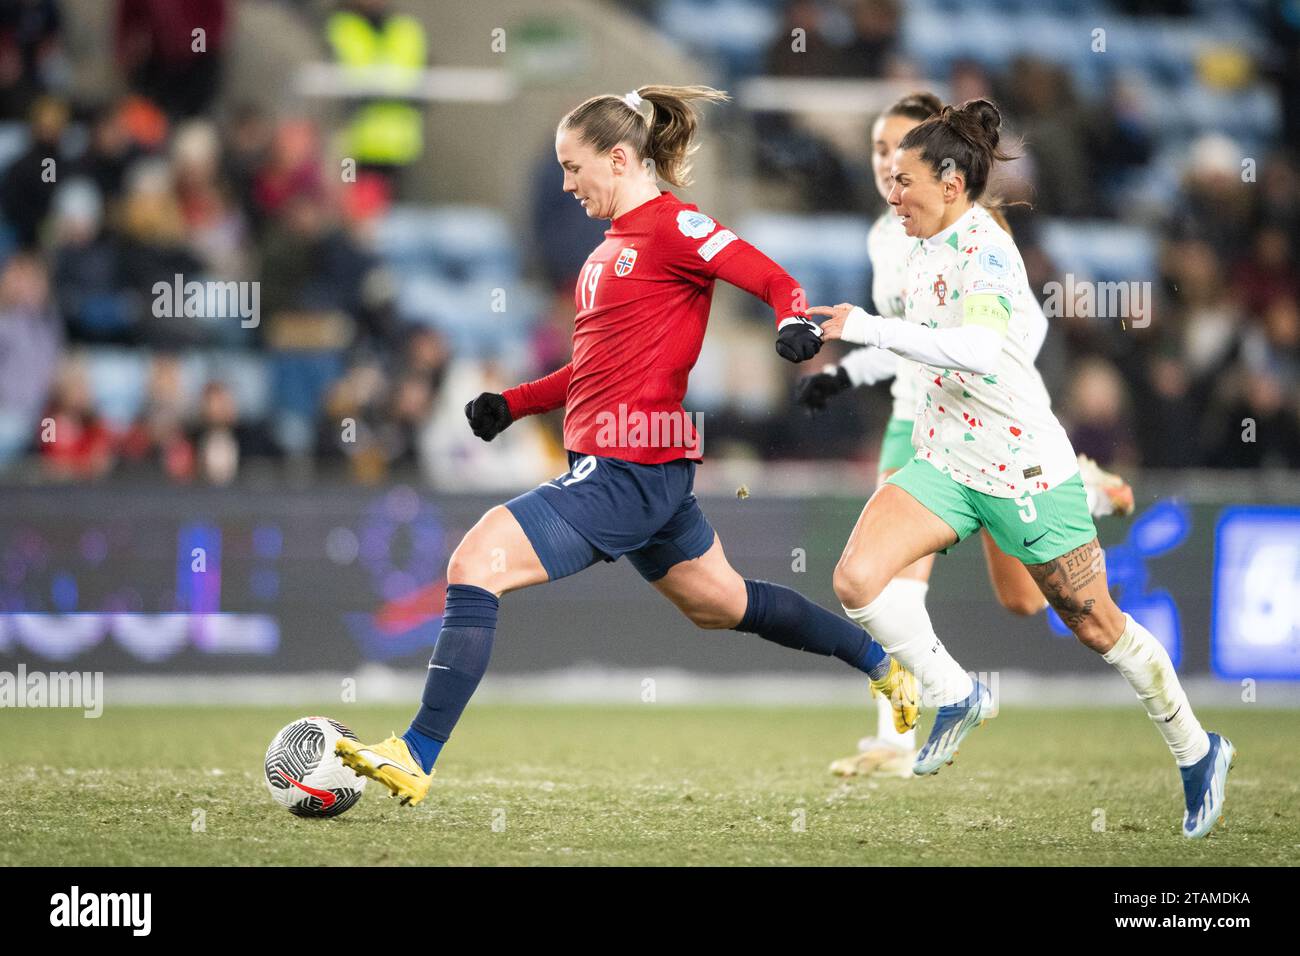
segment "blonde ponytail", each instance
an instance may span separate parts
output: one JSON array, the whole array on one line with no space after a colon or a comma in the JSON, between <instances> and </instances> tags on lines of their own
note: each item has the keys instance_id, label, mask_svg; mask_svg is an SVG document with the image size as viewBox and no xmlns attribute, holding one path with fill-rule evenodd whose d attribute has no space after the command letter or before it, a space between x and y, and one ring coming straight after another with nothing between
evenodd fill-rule
<instances>
[{"instance_id":1,"label":"blonde ponytail","mask_svg":"<svg viewBox=\"0 0 1300 956\"><path fill-rule=\"evenodd\" d=\"M720 103L730 100L726 93L706 86L681 86L651 85L639 88L624 96L609 94L588 99L566 115L560 123L560 129L572 130L598 153L605 153L620 143L628 143L640 158L651 160L658 178L678 187L691 185L689 157L699 148L696 139L700 117L693 102L698 100Z\"/></svg>"}]
</instances>

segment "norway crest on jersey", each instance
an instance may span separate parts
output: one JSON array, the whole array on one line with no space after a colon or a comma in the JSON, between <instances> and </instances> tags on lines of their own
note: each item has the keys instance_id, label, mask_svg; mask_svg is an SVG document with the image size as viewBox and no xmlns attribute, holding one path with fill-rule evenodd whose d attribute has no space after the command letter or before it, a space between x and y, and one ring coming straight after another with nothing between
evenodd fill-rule
<instances>
[{"instance_id":1,"label":"norway crest on jersey","mask_svg":"<svg viewBox=\"0 0 1300 956\"><path fill-rule=\"evenodd\" d=\"M616 261L614 270L616 275L620 277L624 277L632 271L636 261L637 255L637 249L625 246L621 251Z\"/></svg>"}]
</instances>

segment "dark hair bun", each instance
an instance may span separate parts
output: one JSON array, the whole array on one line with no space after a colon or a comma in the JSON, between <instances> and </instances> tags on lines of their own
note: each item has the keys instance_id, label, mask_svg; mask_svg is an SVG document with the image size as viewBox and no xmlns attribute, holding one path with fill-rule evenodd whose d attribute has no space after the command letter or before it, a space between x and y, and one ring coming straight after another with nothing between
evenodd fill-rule
<instances>
[{"instance_id":1,"label":"dark hair bun","mask_svg":"<svg viewBox=\"0 0 1300 956\"><path fill-rule=\"evenodd\" d=\"M957 111L967 116L982 130L984 139L991 149L996 149L1000 136L1001 116L1000 112L994 104L984 99L975 99L967 102Z\"/></svg>"},{"instance_id":2,"label":"dark hair bun","mask_svg":"<svg viewBox=\"0 0 1300 956\"><path fill-rule=\"evenodd\" d=\"M958 107L944 105L937 115L910 130L900 141L899 148L905 150L920 148L922 159L939 175L946 161L952 160L965 177L965 190L971 201L978 201L986 186L991 169L996 161L1005 161L1015 157L999 149L1001 114L994 104L984 99L973 99Z\"/></svg>"}]
</instances>

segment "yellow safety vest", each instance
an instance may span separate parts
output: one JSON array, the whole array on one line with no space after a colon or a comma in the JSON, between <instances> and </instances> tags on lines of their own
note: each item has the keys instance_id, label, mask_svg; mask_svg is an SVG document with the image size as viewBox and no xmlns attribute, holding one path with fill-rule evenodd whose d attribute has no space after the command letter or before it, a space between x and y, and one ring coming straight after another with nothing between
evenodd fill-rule
<instances>
[{"instance_id":1,"label":"yellow safety vest","mask_svg":"<svg viewBox=\"0 0 1300 956\"><path fill-rule=\"evenodd\" d=\"M368 68L380 66L410 70L413 85L419 78L415 71L425 68L425 42L423 28L417 20L404 14L388 17L378 31L366 18L352 12L337 12L327 20L327 36L339 63L348 68ZM351 120L345 138L345 147L349 156L362 163L404 165L417 159L422 151L422 114L417 107L397 101L372 101L359 106Z\"/></svg>"}]
</instances>

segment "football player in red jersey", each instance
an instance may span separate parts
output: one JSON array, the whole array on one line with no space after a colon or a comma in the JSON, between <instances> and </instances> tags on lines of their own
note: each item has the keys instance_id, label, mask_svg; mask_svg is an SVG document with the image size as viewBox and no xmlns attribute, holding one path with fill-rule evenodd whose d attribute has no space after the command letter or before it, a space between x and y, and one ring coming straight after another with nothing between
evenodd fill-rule
<instances>
[{"instance_id":1,"label":"football player in red jersey","mask_svg":"<svg viewBox=\"0 0 1300 956\"><path fill-rule=\"evenodd\" d=\"M419 711L406 734L369 746L341 740L337 753L356 771L379 780L406 803L418 803L427 793L434 761L486 669L502 594L547 582L624 555L643 577L701 628L749 632L784 646L839 658L868 675L873 687L895 702L900 731L915 722L915 682L861 628L781 585L744 579L732 568L691 490L699 453L698 431L681 405L705 333L714 283L719 278L763 299L774 309L777 353L794 363L813 357L821 346L821 329L806 317L801 288L782 268L717 221L658 185L687 186L698 120L692 101L722 102L726 94L706 87L647 86L626 95L594 96L564 116L557 130L556 157L564 171L563 187L594 218L611 220L605 239L589 256L578 277L572 362L540 380L474 399L465 408L473 433L488 442L518 418L564 406L569 472L487 512L465 536L449 560L446 607Z\"/></svg>"}]
</instances>

